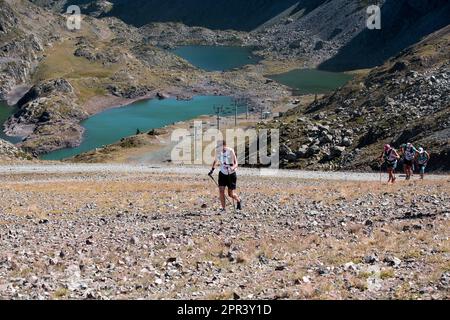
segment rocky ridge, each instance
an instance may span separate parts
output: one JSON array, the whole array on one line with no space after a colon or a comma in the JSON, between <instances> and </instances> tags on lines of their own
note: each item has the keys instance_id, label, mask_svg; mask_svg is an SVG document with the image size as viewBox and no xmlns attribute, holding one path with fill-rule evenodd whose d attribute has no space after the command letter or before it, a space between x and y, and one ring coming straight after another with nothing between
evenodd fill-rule
<instances>
[{"instance_id":1,"label":"rocky ridge","mask_svg":"<svg viewBox=\"0 0 450 320\"><path fill-rule=\"evenodd\" d=\"M419 41L423 37L447 25L450 6L446 0L400 0L396 1L376 0L314 0L294 1L290 0L274 1L220 1L199 5L197 0L187 2L174 1L169 4L164 1L135 1L131 4L121 0L111 1L113 9L103 16L116 16L131 24L152 31L147 25L164 25L171 22L177 21L183 24L178 33L167 32L170 41L163 36L158 40L162 43L167 43L171 46L182 43L198 41L198 35L202 33L206 36L203 43L212 42L208 35L216 32L219 39L223 32L234 34L234 42L259 45L259 53L267 58L282 59L305 58L307 67L319 65L326 70L343 70L367 68L379 65L403 49ZM378 4L381 8L383 26L381 30L371 31L366 28L367 7L372 4ZM69 4L80 4L86 14L96 14L86 7L93 6L102 6L103 1L61 1L51 1L51 6L55 6L59 10ZM146 34L152 38L158 37L157 33L150 32ZM192 32L184 32L187 24ZM42 3L47 1L35 0Z\"/></svg>"}]
</instances>

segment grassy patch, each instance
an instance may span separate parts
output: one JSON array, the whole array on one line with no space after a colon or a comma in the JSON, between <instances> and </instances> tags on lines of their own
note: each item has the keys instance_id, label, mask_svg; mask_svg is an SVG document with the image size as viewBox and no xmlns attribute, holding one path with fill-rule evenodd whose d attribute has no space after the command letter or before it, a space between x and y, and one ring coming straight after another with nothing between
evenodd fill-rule
<instances>
[{"instance_id":1,"label":"grassy patch","mask_svg":"<svg viewBox=\"0 0 450 320\"><path fill-rule=\"evenodd\" d=\"M382 270L380 274L380 278L383 280L390 279L388 278L393 278L395 277L395 273L393 269L384 269L386 270Z\"/></svg>"},{"instance_id":2,"label":"grassy patch","mask_svg":"<svg viewBox=\"0 0 450 320\"><path fill-rule=\"evenodd\" d=\"M77 57L73 55L75 44L70 40L66 41L56 45L46 52L46 56L40 64L33 76L33 81L36 82L59 78L64 78L70 81L75 88L78 96L81 101L86 101L93 96L105 94L104 86L102 81L109 78L118 70L118 66L105 66L97 62L92 62L82 57Z\"/></svg>"},{"instance_id":3,"label":"grassy patch","mask_svg":"<svg viewBox=\"0 0 450 320\"><path fill-rule=\"evenodd\" d=\"M53 298L56 299L63 299L69 296L69 290L65 288L58 288L53 294Z\"/></svg>"}]
</instances>

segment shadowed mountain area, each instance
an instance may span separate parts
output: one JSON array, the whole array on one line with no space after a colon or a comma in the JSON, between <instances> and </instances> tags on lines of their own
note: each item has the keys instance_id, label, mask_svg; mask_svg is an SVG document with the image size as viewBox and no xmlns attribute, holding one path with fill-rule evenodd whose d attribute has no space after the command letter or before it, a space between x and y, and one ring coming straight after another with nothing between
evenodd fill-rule
<instances>
[{"instance_id":1,"label":"shadowed mountain area","mask_svg":"<svg viewBox=\"0 0 450 320\"><path fill-rule=\"evenodd\" d=\"M180 0L163 1L159 0L140 0L131 2L123 0L114 0L115 5L112 10L107 14L121 18L126 22L137 26L141 26L151 22L166 22L173 21L182 22L187 25L192 26L200 26L207 27L211 29L230 29L250 31L279 14L285 10L299 2L298 0L283 0L279 1L263 0L217 0L213 1L195 0L188 1Z\"/></svg>"},{"instance_id":2,"label":"shadowed mountain area","mask_svg":"<svg viewBox=\"0 0 450 320\"><path fill-rule=\"evenodd\" d=\"M358 69L371 68L382 64L389 58L395 55L402 50L416 43L429 34L446 26L450 20L450 2L446 0L387 0L381 10L381 14L382 30L373 30L365 29L339 50L337 54L319 66L320 69L331 71L342 71L354 69Z\"/></svg>"},{"instance_id":3,"label":"shadowed mountain area","mask_svg":"<svg viewBox=\"0 0 450 320\"><path fill-rule=\"evenodd\" d=\"M188 1L182 0L137 0L133 1L121 0L111 0L112 8L106 12L102 12L101 16L115 16L127 23L139 27L152 22L181 22L189 26L200 26L212 29L230 29L248 31L252 30L290 8L294 11L303 10L308 13L326 0L306 0L302 1L296 0L249 0L245 1L239 0L192 0ZM59 10L64 10L69 4L85 5L87 9L95 10L107 1L72 0L64 1L32 0L32 2Z\"/></svg>"}]
</instances>

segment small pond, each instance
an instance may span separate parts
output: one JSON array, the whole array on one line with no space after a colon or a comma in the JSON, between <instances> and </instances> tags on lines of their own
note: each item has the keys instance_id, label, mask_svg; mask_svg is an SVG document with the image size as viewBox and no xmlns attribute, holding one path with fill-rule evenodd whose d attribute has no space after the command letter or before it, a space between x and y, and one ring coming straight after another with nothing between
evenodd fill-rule
<instances>
[{"instance_id":1,"label":"small pond","mask_svg":"<svg viewBox=\"0 0 450 320\"><path fill-rule=\"evenodd\" d=\"M343 86L353 78L352 75L344 73L338 73L323 71L315 69L297 69L285 73L266 76L269 78L287 86L293 89L296 94L325 94L333 91Z\"/></svg>"},{"instance_id":2,"label":"small pond","mask_svg":"<svg viewBox=\"0 0 450 320\"><path fill-rule=\"evenodd\" d=\"M246 66L244 65L256 64L262 59L252 54L252 48L248 47L230 46L182 46L173 50L172 52L191 63L193 65L206 71L225 71Z\"/></svg>"}]
</instances>

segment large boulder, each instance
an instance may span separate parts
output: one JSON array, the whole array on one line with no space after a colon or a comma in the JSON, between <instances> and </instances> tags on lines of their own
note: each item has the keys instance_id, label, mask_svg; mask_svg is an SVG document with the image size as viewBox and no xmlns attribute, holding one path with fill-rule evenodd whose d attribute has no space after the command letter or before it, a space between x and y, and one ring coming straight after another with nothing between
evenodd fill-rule
<instances>
[{"instance_id":1,"label":"large boulder","mask_svg":"<svg viewBox=\"0 0 450 320\"><path fill-rule=\"evenodd\" d=\"M19 100L17 104L19 108L23 107L25 105L30 102L39 98L48 97L53 94L59 93L62 94L67 94L75 92L72 86L67 80L59 78L61 79L56 79L45 82L34 86Z\"/></svg>"}]
</instances>

